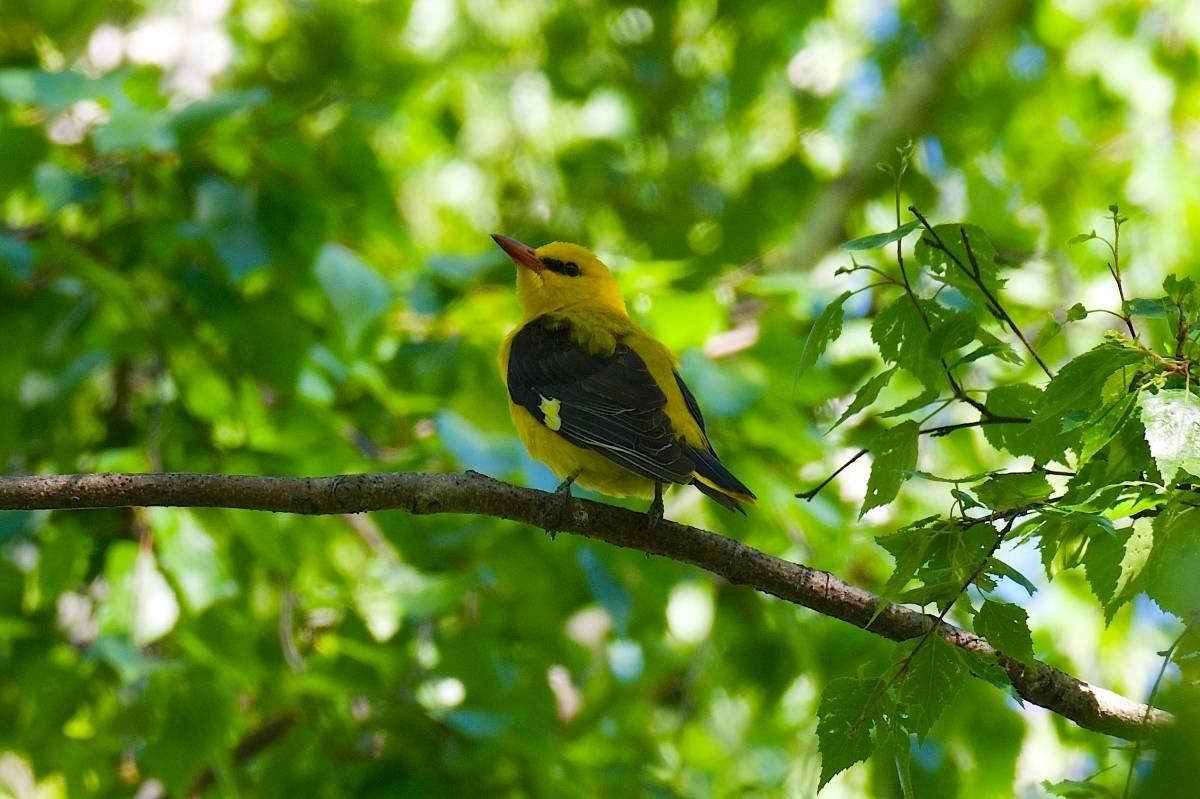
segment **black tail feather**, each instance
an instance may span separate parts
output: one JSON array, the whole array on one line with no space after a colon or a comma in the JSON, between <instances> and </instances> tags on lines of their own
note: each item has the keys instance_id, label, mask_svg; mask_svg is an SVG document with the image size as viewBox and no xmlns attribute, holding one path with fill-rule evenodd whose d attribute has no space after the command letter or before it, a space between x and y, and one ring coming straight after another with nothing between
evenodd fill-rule
<instances>
[{"instance_id":1,"label":"black tail feather","mask_svg":"<svg viewBox=\"0 0 1200 799\"><path fill-rule=\"evenodd\" d=\"M700 491L728 509L746 515L746 512L741 502L735 498L699 481L693 480L692 485L699 489Z\"/></svg>"},{"instance_id":2,"label":"black tail feather","mask_svg":"<svg viewBox=\"0 0 1200 799\"><path fill-rule=\"evenodd\" d=\"M690 454L695 465L695 472L713 484L708 485L699 480L693 480L693 485L725 507L746 514L738 498L729 494L735 494L752 502L755 498L754 493L723 465L712 450L693 449Z\"/></svg>"}]
</instances>

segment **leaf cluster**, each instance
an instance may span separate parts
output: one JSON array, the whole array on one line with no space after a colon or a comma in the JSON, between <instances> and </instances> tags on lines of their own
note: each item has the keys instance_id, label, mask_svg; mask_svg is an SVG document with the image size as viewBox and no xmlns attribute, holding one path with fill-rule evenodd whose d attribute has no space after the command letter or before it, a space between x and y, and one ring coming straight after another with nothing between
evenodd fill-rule
<instances>
[{"instance_id":1,"label":"leaf cluster","mask_svg":"<svg viewBox=\"0 0 1200 799\"><path fill-rule=\"evenodd\" d=\"M1200 536L1200 413L1195 364L1200 355L1200 296L1192 279L1168 277L1161 297L1126 299L1119 275L1119 237L1110 243L1124 329L1105 332L1095 345L1050 371L1035 348L1091 312L1077 304L1032 342L1015 323L1004 292L1006 279L995 248L981 229L966 224L932 225L914 208L915 219L888 232L849 241L844 248L857 252L896 243L897 276L869 267L885 279L873 285L883 296L869 328L884 368L866 380L834 424L834 428L875 405L889 384L902 375L919 389L915 396L869 415L851 434L866 433L871 464L861 514L895 502L907 480L949 483L952 506L947 515L927 517L877 539L896 564L882 591L881 611L890 601L936 607L939 620L955 612L1001 652L1030 665L1036 656L1026 610L996 592L1007 579L1032 596L1038 585L997 555L1002 546L1037 545L1047 580L1079 568L1108 621L1139 592L1184 621L1200 612ZM897 653L887 675L829 686L821 707L822 781L876 751L896 757L895 737L927 735L933 719L950 703L964 675L974 672L1004 687L1008 679L997 663L970 663L931 633ZM918 468L925 439L977 428L1005 468L959 477L943 477ZM809 368L842 329L846 293L825 309L806 341L801 368ZM918 229L922 234L906 262L900 242ZM971 420L950 424L935 423L957 408ZM1112 208L1114 229L1128 221ZM868 269L855 260L845 274Z\"/></svg>"}]
</instances>

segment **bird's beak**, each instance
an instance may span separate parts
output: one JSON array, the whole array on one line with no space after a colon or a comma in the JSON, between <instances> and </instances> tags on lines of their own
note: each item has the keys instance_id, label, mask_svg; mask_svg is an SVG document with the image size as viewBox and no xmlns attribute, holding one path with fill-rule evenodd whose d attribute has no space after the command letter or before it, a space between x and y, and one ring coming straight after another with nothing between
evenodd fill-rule
<instances>
[{"instance_id":1,"label":"bird's beak","mask_svg":"<svg viewBox=\"0 0 1200 799\"><path fill-rule=\"evenodd\" d=\"M532 248L513 238L499 234L492 234L493 240L503 249L513 262L532 271L537 274L541 274L545 268L544 264Z\"/></svg>"}]
</instances>

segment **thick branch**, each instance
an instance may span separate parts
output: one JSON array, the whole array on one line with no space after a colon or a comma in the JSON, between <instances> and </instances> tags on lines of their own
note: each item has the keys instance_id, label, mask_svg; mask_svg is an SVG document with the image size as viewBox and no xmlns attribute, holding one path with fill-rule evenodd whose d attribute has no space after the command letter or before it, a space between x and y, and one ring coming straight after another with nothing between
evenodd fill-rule
<instances>
[{"instance_id":1,"label":"thick branch","mask_svg":"<svg viewBox=\"0 0 1200 799\"><path fill-rule=\"evenodd\" d=\"M473 472L462 474L383 473L314 478L295 478L185 474L114 474L0 477L0 510L63 509L138 506L186 506L231 508L307 514L340 514L395 509L417 514L458 513L491 516L592 538L699 566L734 583L746 585L893 640L903 641L923 634L937 622L934 616L891 604L871 622L880 598L827 573L775 557L729 538L697 528L666 521L651 529L642 513L587 500L571 499L564 514L559 495L516 487ZM1019 695L1090 730L1130 739L1149 738L1173 722L1171 715L1079 680L1042 662L1029 667L995 650L985 639L949 624L941 624L936 633L955 646L998 657Z\"/></svg>"}]
</instances>

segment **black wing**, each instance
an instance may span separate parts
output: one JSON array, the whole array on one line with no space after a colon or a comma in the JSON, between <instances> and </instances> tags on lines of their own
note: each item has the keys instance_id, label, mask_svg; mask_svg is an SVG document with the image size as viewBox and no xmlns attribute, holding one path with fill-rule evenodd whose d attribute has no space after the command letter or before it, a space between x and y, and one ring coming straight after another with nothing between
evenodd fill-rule
<instances>
[{"instance_id":1,"label":"black wing","mask_svg":"<svg viewBox=\"0 0 1200 799\"><path fill-rule=\"evenodd\" d=\"M702 432L706 434L706 430L704 420L697 401L695 397L677 371L673 373L677 384L683 396L686 405L690 413Z\"/></svg>"},{"instance_id":2,"label":"black wing","mask_svg":"<svg viewBox=\"0 0 1200 799\"><path fill-rule=\"evenodd\" d=\"M702 492L729 508L740 512L744 512L737 500L722 492L731 492L745 499L753 500L756 495L722 464L711 444L706 439L706 447L702 449L689 449L690 454L695 464L695 471L714 485L715 489L699 480L693 482ZM675 371L675 378L689 412L701 430L707 436L704 420L697 401L679 373Z\"/></svg>"},{"instance_id":3,"label":"black wing","mask_svg":"<svg viewBox=\"0 0 1200 799\"><path fill-rule=\"evenodd\" d=\"M664 411L666 398L639 356L626 346L618 346L610 356L590 355L571 339L565 319L543 316L525 325L513 339L506 378L512 401L528 410L539 422L546 424L544 404L557 401L558 433L574 444L597 452L632 472L660 482L689 483L695 466L691 448L678 439Z\"/></svg>"}]
</instances>

